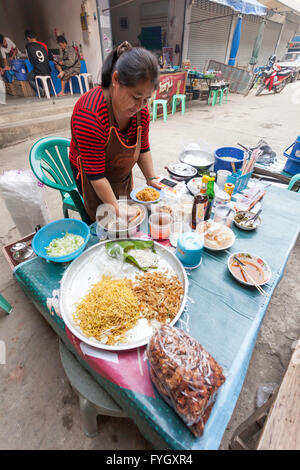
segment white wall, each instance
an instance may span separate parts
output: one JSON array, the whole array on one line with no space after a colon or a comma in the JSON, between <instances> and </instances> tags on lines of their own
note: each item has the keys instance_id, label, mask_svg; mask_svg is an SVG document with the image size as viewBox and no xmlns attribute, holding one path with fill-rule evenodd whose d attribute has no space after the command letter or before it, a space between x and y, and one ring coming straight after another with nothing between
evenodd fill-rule
<instances>
[{"instance_id":1,"label":"white wall","mask_svg":"<svg viewBox=\"0 0 300 470\"><path fill-rule=\"evenodd\" d=\"M182 37L184 25L184 14L185 0L169 0L169 12L168 33L167 38L168 36L168 46L173 47L174 53L173 57L174 57L174 65L180 65L179 63L181 54L179 53L175 54L176 43L178 44L181 51L182 43Z\"/></svg>"},{"instance_id":2,"label":"white wall","mask_svg":"<svg viewBox=\"0 0 300 470\"><path fill-rule=\"evenodd\" d=\"M81 31L80 16L82 0L1 0L0 33L9 36L16 44L20 50L24 50L25 43L24 34L24 29L33 29L37 34L40 40L44 42L51 48L57 48L54 32L55 27L61 33L65 34L67 41L71 44L73 40L78 44L82 44L84 58L86 61L88 71L93 74L94 81L96 81L102 66L101 50L98 24L97 17L94 21L93 14L97 12L96 7L96 0L87 0L87 8L90 16L89 17L90 33Z\"/></svg>"}]
</instances>

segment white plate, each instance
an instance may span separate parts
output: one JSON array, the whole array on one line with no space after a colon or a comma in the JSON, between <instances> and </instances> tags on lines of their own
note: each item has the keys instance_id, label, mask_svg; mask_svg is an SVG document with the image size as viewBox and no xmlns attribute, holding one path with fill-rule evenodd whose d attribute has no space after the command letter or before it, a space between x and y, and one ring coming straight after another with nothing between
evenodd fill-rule
<instances>
[{"instance_id":1,"label":"white plate","mask_svg":"<svg viewBox=\"0 0 300 470\"><path fill-rule=\"evenodd\" d=\"M204 239L204 247L209 250L214 251L220 251L225 250L231 247L234 243L236 238L234 233L230 228L225 225L223 225L223 229L232 235L232 240L226 245L221 248L212 248L207 245L206 246L205 240L205 236Z\"/></svg>"},{"instance_id":2,"label":"white plate","mask_svg":"<svg viewBox=\"0 0 300 470\"><path fill-rule=\"evenodd\" d=\"M243 262L244 259L252 261L253 263L258 265L263 270L264 274L264 278L263 282L257 284L261 286L265 284L270 281L271 275L271 270L267 263L260 257L256 255L249 253L246 250L245 252L241 252L233 253L233 254L229 256L227 264L230 272L235 279L242 284L248 286L254 286L254 284L250 283L244 281L238 277L232 272L231 267L230 267L233 261L233 257L236 256L239 260ZM247 267L244 268L247 269Z\"/></svg>"},{"instance_id":3,"label":"white plate","mask_svg":"<svg viewBox=\"0 0 300 470\"><path fill-rule=\"evenodd\" d=\"M104 273L118 278L129 278L142 273L137 267L128 263L124 263L121 270L120 266L123 262L109 257L106 253L105 245L108 241L104 241L88 249L79 257L73 262L65 272L61 281L60 296L60 309L61 315L66 325L75 336L87 344L100 349L116 351L132 349L142 346L148 343L151 335L146 336L133 343L129 343L118 345L107 345L93 338L88 338L75 323L72 316L75 312L75 303L83 299L90 290L92 285L99 281ZM167 248L154 241L156 251L159 256L159 264L158 268L155 272L168 269L177 275L183 285L184 291L179 311L173 320L170 325L175 324L183 312L187 298L188 284L188 279L184 268L176 256ZM118 271L119 270L118 276L112 275ZM140 238L132 238L132 240L140 240Z\"/></svg>"}]
</instances>

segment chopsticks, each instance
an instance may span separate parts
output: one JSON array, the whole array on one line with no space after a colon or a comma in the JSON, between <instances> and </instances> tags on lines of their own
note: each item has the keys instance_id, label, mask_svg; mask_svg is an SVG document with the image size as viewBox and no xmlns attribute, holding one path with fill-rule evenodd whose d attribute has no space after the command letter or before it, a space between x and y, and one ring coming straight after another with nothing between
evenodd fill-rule
<instances>
[{"instance_id":1,"label":"chopsticks","mask_svg":"<svg viewBox=\"0 0 300 470\"><path fill-rule=\"evenodd\" d=\"M256 283L256 282L247 271L244 266L246 266L235 256L232 258L239 264L241 271L243 271L250 280L254 285L261 295L266 296L268 295L265 290ZM246 280L245 282L247 282Z\"/></svg>"}]
</instances>

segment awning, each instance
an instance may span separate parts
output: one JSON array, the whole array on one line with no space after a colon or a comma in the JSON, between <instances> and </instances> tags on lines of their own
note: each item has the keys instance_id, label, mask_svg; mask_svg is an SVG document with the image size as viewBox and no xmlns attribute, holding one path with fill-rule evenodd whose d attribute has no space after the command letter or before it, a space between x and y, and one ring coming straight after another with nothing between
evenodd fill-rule
<instances>
[{"instance_id":1,"label":"awning","mask_svg":"<svg viewBox=\"0 0 300 470\"><path fill-rule=\"evenodd\" d=\"M209 0L215 3L221 4L229 7L240 13L246 14L261 15L265 15L267 12L267 8L256 0Z\"/></svg>"},{"instance_id":2,"label":"awning","mask_svg":"<svg viewBox=\"0 0 300 470\"><path fill-rule=\"evenodd\" d=\"M299 0L261 0L261 3L265 5L267 8L272 9L279 13L282 12L282 13L287 12L293 12L297 14L300 14L300 4Z\"/></svg>"}]
</instances>

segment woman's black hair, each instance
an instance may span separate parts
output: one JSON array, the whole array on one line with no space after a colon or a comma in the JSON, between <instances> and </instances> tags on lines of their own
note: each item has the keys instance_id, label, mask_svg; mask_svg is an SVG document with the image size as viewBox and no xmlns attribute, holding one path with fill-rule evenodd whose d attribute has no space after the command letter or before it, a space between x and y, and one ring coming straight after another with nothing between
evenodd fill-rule
<instances>
[{"instance_id":1,"label":"woman's black hair","mask_svg":"<svg viewBox=\"0 0 300 470\"><path fill-rule=\"evenodd\" d=\"M63 43L67 44L67 41L63 35L61 35L57 37L57 43Z\"/></svg>"},{"instance_id":2,"label":"woman's black hair","mask_svg":"<svg viewBox=\"0 0 300 470\"><path fill-rule=\"evenodd\" d=\"M107 88L109 87L112 81L112 76L114 71L118 71L118 80L120 84L129 87L133 87L142 81L149 81L157 88L159 81L159 71L157 58L149 51L141 47L133 47L126 41L111 52L107 57L103 65L102 72L101 83L102 87Z\"/></svg>"}]
</instances>

